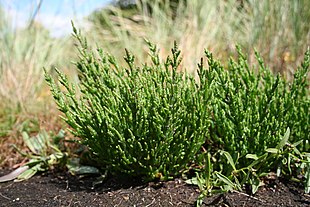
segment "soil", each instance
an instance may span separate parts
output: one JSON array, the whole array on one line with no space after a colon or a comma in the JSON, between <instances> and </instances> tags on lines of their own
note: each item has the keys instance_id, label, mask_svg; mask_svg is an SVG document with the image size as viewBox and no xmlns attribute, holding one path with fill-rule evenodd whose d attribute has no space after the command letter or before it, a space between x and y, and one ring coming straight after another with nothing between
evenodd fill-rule
<instances>
[{"instance_id":1,"label":"soil","mask_svg":"<svg viewBox=\"0 0 310 207\"><path fill-rule=\"evenodd\" d=\"M48 173L37 175L26 181L20 182L14 182L0 183L0 206L11 207L53 207L70 206L74 207L119 206L153 207L161 206L165 207L174 206L195 206L195 202L199 194L197 187L188 185L181 179L176 179L172 181L143 184L134 180L127 180L123 178L113 179L108 179L101 183L94 186L94 182L98 179L94 177L77 177L64 172L48 172ZM248 195L240 192L233 192L215 195L205 198L202 206L220 206L225 207L240 206L310 206L310 195L303 193L303 185L283 180L272 179L266 181L266 185L260 188L258 192L253 196ZM8 172L6 171L1 171L0 176Z\"/></svg>"}]
</instances>

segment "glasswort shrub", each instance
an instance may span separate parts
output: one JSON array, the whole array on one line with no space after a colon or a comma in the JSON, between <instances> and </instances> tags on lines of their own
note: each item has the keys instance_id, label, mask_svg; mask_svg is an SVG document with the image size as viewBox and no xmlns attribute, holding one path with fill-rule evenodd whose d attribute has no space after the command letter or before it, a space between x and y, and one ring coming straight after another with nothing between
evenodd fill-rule
<instances>
[{"instance_id":1,"label":"glasswort shrub","mask_svg":"<svg viewBox=\"0 0 310 207\"><path fill-rule=\"evenodd\" d=\"M212 72L212 78L214 83L211 89L212 93L212 125L210 129L210 138L213 148L208 149L215 152L217 149L224 150L230 153L234 160L239 160L238 167L243 167L250 164L252 160L246 159L242 159L248 154L255 154L259 156L265 154L265 150L275 146L279 143L282 136L286 132L287 128L291 129L289 140L290 143L296 143L302 140L302 144L298 145L297 149L304 152L308 150L310 117L309 116L309 83L308 81L310 50L306 52L304 60L300 67L295 72L293 81L290 83L280 75L273 74L270 69L266 67L256 51L256 58L258 62L258 67L250 67L246 58L239 47L237 47L239 56L237 61L231 59L227 70L222 66L219 61L215 60L210 52L206 52L209 68Z\"/></svg>"},{"instance_id":2,"label":"glasswort shrub","mask_svg":"<svg viewBox=\"0 0 310 207\"><path fill-rule=\"evenodd\" d=\"M139 176L145 180L160 179L165 180L178 175L194 160L197 153L205 142L207 136L210 118L206 103L210 95L207 90L210 84L206 80L199 85L192 76L179 71L181 62L180 53L176 44L172 50L172 56L161 63L156 46L147 41L150 49L151 64L146 63L140 67L135 65L135 57L126 50L125 60L128 66L124 67L119 66L114 57L106 54L99 47L96 52L89 49L86 41L74 27L74 35L80 44L79 51L79 60L76 64L79 74L79 82L77 86L69 82L66 76L57 70L61 87L57 84L49 74L45 73L46 80L50 87L54 98L60 110L64 115L64 119L72 129L74 135L81 138L81 143L87 146L97 160L101 167L108 170L112 173L122 173L131 176ZM201 71L198 76L201 80L205 79L208 73Z\"/></svg>"}]
</instances>

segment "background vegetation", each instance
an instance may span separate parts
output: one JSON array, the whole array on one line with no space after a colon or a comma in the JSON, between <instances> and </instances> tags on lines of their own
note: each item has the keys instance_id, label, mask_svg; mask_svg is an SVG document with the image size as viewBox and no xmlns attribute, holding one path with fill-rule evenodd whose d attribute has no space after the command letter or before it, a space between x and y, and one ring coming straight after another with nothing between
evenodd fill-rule
<instances>
[{"instance_id":1,"label":"background vegetation","mask_svg":"<svg viewBox=\"0 0 310 207\"><path fill-rule=\"evenodd\" d=\"M281 71L290 75L296 63L301 62L301 56L309 44L310 38L310 27L306 20L310 18L309 12L310 4L308 0L294 1L281 1L227 0L219 1L214 0L204 1L200 0L186 1L143 0L134 5L118 8L107 8L93 13L90 17L94 39L98 40L102 38L106 41L99 41L101 46L116 56L123 56L121 48L125 47L131 51L137 51L137 58L144 61L147 49L143 43L143 38L147 38L159 46L162 57L168 55L171 44L175 39L179 44L181 50L186 58L184 65L188 70L193 71L199 59L202 55L205 48L210 50L218 57L223 60L236 53L235 48L236 43L240 44L245 50L251 61L255 60L254 47L260 52L267 65L275 71Z\"/></svg>"}]
</instances>

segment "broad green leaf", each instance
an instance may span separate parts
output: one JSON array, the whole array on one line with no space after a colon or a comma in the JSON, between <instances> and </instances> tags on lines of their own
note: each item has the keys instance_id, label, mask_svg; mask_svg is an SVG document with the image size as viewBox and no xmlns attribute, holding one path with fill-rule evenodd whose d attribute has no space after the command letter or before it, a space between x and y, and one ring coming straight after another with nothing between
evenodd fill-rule
<instances>
[{"instance_id":1,"label":"broad green leaf","mask_svg":"<svg viewBox=\"0 0 310 207\"><path fill-rule=\"evenodd\" d=\"M33 153L38 155L42 154L46 147L46 138L44 134L44 132L40 132L37 137L28 137L30 136L26 133L28 132L22 132L23 139L27 146L32 152Z\"/></svg>"}]
</instances>

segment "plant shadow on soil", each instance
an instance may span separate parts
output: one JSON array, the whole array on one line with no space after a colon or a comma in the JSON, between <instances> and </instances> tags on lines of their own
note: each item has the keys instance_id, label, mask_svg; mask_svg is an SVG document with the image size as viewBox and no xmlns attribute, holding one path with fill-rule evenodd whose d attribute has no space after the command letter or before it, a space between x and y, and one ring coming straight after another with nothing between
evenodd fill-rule
<instances>
[{"instance_id":1,"label":"plant shadow on soil","mask_svg":"<svg viewBox=\"0 0 310 207\"><path fill-rule=\"evenodd\" d=\"M31 207L75 206L79 207L114 206L139 206L143 207L160 206L195 206L195 202L199 194L198 189L194 186L187 185L184 181L180 179L164 182L152 182L145 184L133 179L117 178L111 178L106 180L100 184L92 185L98 178L90 176L81 178L65 172L58 172L54 171L37 175L26 181L20 182L14 182L0 183L0 206L11 207ZM260 188L258 192L254 196L250 196L244 193L234 192L210 196L205 198L202 206L302 206L310 206L310 196L303 193L303 185L297 183L289 182L283 179L271 179L265 181L266 185ZM6 174L8 171L1 171L0 176Z\"/></svg>"}]
</instances>

